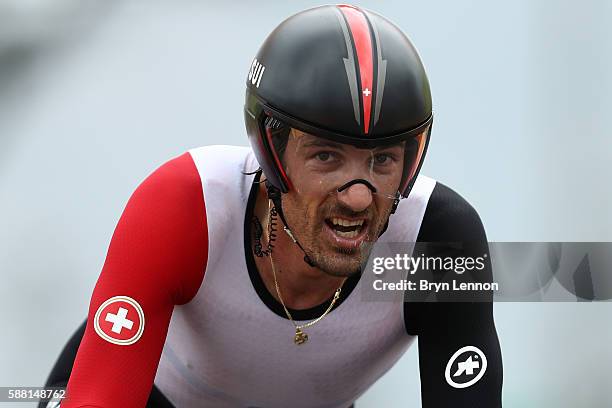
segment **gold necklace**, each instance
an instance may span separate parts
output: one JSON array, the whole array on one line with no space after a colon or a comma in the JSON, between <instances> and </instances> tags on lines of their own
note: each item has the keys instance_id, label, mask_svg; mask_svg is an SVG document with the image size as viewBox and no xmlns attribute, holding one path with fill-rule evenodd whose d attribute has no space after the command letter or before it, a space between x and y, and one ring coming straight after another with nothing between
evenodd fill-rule
<instances>
[{"instance_id":1,"label":"gold necklace","mask_svg":"<svg viewBox=\"0 0 612 408\"><path fill-rule=\"evenodd\" d=\"M272 253L270 253L270 262L272 270L276 292L281 304L282 305L287 317L295 328L294 344L299 345L304 344L309 338L307 334L302 329L310 327L322 320L331 310L340 296L341 290L346 278L343 281L340 287L335 292L333 299L328 307L321 316L305 324L299 325L295 322L291 314L285 305L284 301L280 292L273 260ZM270 208L271 203L269 201L269 212Z\"/></svg>"},{"instance_id":2,"label":"gold necklace","mask_svg":"<svg viewBox=\"0 0 612 408\"><path fill-rule=\"evenodd\" d=\"M300 345L306 342L309 338L307 334L302 329L313 326L325 317L331 310L340 296L342 285L336 290L333 298L330 304L323 314L316 319L302 325L298 325L294 320L291 314L287 308L281 295L277 279L272 255L270 255L270 258L276 292L286 314L288 318L295 328L295 333L294 340L295 344Z\"/></svg>"}]
</instances>

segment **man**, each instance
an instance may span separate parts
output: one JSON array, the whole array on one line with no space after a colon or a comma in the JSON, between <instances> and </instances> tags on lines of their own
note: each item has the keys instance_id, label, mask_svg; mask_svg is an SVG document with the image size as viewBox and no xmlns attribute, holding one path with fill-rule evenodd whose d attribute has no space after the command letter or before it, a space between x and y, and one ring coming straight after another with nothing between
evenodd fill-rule
<instances>
[{"instance_id":1,"label":"man","mask_svg":"<svg viewBox=\"0 0 612 408\"><path fill-rule=\"evenodd\" d=\"M462 242L461 256L477 256L488 251L484 229L474 209L452 190L418 173L425 156L433 119L429 83L417 52L403 33L382 16L350 5L317 7L297 14L284 21L269 35L253 62L247 78L245 121L252 149L212 145L193 150L164 164L142 183L130 199L114 233L102 272L92 295L88 319L64 351L47 385L69 384L62 407L216 406L222 407L349 407L401 357L418 335L423 407L501 407L502 363L490 302L430 303L364 301L358 293L368 279L362 272L375 242Z\"/></svg>"}]
</instances>

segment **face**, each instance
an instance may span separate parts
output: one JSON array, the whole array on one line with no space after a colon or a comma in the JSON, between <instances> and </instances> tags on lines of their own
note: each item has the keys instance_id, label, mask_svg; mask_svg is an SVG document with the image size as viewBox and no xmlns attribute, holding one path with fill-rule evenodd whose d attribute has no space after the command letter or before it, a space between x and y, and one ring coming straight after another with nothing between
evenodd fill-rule
<instances>
[{"instance_id":1,"label":"face","mask_svg":"<svg viewBox=\"0 0 612 408\"><path fill-rule=\"evenodd\" d=\"M293 187L283 198L283 210L288 223L307 253L321 270L333 276L348 276L359 271L368 258L372 245L380 234L387 220L402 177L404 154L404 144L395 145L373 149L360 149L353 146L332 142L292 129L283 158L285 169ZM376 189L375 193L363 182L352 183L340 191L337 190L352 180L366 180Z\"/></svg>"}]
</instances>

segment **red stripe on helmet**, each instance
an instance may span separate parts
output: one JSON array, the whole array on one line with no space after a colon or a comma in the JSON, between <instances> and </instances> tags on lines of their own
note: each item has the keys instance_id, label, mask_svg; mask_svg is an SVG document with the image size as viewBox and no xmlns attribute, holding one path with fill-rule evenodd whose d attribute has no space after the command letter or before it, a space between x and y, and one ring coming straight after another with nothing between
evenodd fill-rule
<instances>
[{"instance_id":1,"label":"red stripe on helmet","mask_svg":"<svg viewBox=\"0 0 612 408\"><path fill-rule=\"evenodd\" d=\"M285 183L288 190L292 190L293 188L292 184L286 173L284 168L279 158L275 148L272 140L271 129L266 127L265 131L268 144L277 168L280 172L280 176Z\"/></svg>"},{"instance_id":2,"label":"red stripe on helmet","mask_svg":"<svg viewBox=\"0 0 612 408\"><path fill-rule=\"evenodd\" d=\"M365 16L362 11L355 7L350 5L339 5L338 7L342 12L345 17L352 35L357 55L357 60L359 67L361 90L361 95L364 117L364 133L368 133L369 129L373 88L373 54L372 41L369 26Z\"/></svg>"}]
</instances>

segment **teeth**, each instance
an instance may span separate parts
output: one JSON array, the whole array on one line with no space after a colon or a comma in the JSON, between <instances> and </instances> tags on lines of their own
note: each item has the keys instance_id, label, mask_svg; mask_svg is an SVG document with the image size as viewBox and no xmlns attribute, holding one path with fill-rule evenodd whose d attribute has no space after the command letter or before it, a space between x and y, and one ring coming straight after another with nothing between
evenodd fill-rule
<instances>
[{"instance_id":1,"label":"teeth","mask_svg":"<svg viewBox=\"0 0 612 408\"><path fill-rule=\"evenodd\" d=\"M358 235L358 231L343 232L339 231L334 231L334 233L341 237L346 238L353 238L357 236Z\"/></svg>"},{"instance_id":2,"label":"teeth","mask_svg":"<svg viewBox=\"0 0 612 408\"><path fill-rule=\"evenodd\" d=\"M352 226L359 226L363 225L364 220L356 220L354 221L337 218L333 217L331 220L333 224L343 226L349 227Z\"/></svg>"}]
</instances>

